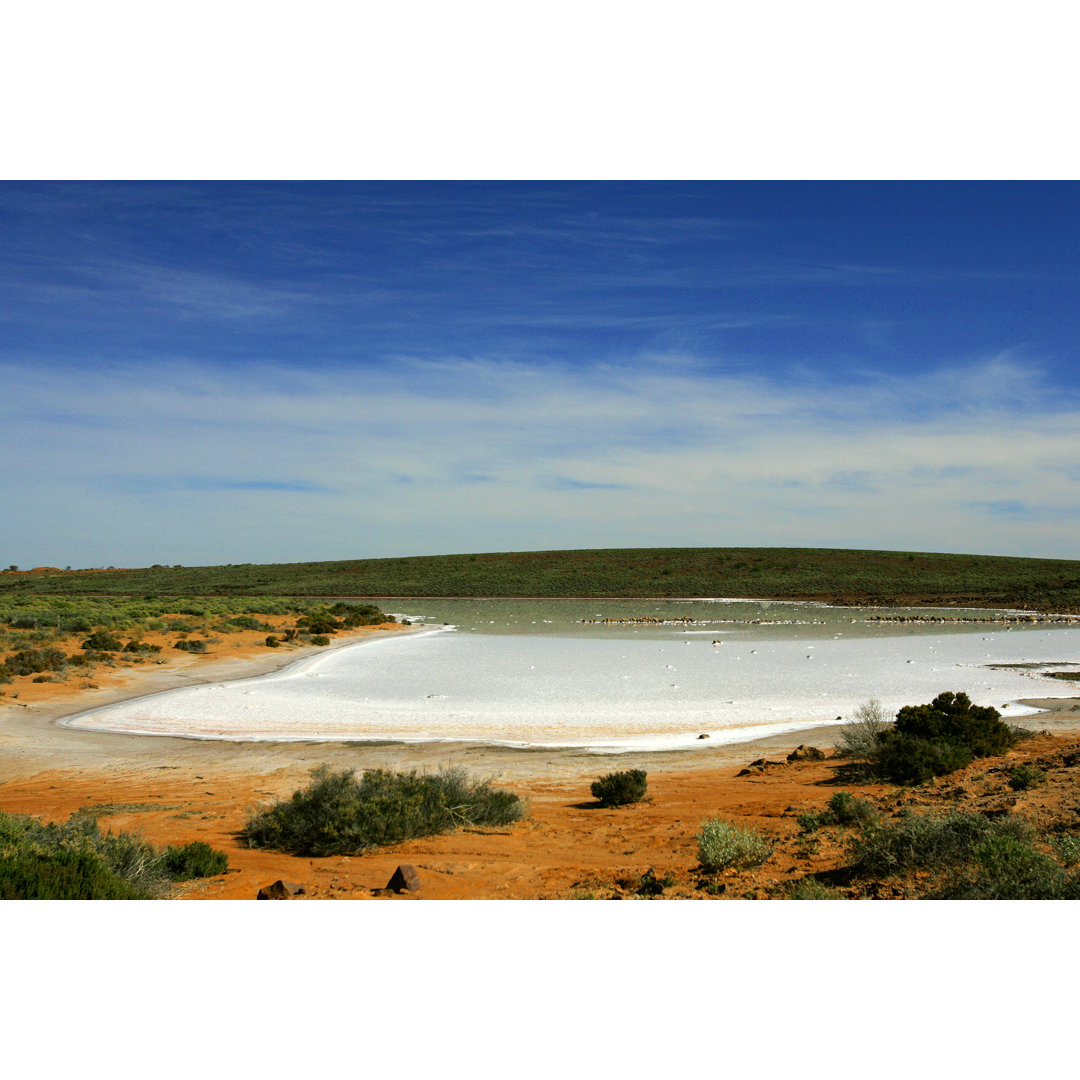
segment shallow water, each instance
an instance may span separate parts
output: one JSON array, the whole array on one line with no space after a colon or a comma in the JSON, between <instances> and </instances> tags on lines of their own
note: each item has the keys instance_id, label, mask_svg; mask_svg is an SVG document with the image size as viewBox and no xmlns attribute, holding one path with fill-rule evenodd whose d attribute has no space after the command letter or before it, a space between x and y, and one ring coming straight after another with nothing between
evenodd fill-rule
<instances>
[{"instance_id":1,"label":"shallow water","mask_svg":"<svg viewBox=\"0 0 1080 1080\"><path fill-rule=\"evenodd\" d=\"M1066 696L1070 684L1040 676L1037 669L993 669L990 664L1060 664L1080 659L1080 628L1007 630L1003 627L876 626L863 620L875 613L808 604L653 601L401 601L386 606L440 627L424 633L383 638L316 655L269 676L177 690L86 713L69 722L74 727L153 734L253 740L465 740L517 746L581 746L601 752L702 747L806 728L847 715L872 696L890 709L931 700L941 690L965 691L978 704L992 704L1008 716L1024 715L1023 707L1005 706L1019 697ZM658 623L586 623L596 618L665 620Z\"/></svg>"}]
</instances>

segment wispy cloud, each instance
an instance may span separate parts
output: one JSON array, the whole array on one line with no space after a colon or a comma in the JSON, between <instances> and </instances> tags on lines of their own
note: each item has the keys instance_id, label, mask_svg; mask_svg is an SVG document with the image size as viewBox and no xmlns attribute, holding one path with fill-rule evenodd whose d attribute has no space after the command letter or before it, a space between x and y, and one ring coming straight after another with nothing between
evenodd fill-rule
<instances>
[{"instance_id":1,"label":"wispy cloud","mask_svg":"<svg viewBox=\"0 0 1080 1080\"><path fill-rule=\"evenodd\" d=\"M835 386L720 373L712 361L540 366L476 360L399 360L390 368L333 373L268 363L227 369L178 361L87 370L0 368L9 417L1 434L7 459L25 463L5 476L9 501L35 522L32 551L9 558L36 563L249 561L460 550L660 544L798 544L1076 555L1074 462L1080 459L1080 401L1009 356L906 380L866 376L856 384ZM9 515L0 537L9 547L26 534Z\"/></svg>"},{"instance_id":2,"label":"wispy cloud","mask_svg":"<svg viewBox=\"0 0 1080 1080\"><path fill-rule=\"evenodd\" d=\"M556 490L563 491L627 490L631 490L629 485L620 483L609 483L576 479L561 476L557 476L550 479L546 484L541 480L537 486L548 486Z\"/></svg>"},{"instance_id":3,"label":"wispy cloud","mask_svg":"<svg viewBox=\"0 0 1080 1080\"><path fill-rule=\"evenodd\" d=\"M1059 504L1051 505L1033 505L1019 499L1002 500L970 503L971 509L993 516L1033 523L1070 522L1080 520L1080 507Z\"/></svg>"},{"instance_id":4,"label":"wispy cloud","mask_svg":"<svg viewBox=\"0 0 1080 1080\"><path fill-rule=\"evenodd\" d=\"M1014 500L1002 500L983 502L973 502L969 504L973 510L982 511L990 515L1027 520L1031 520L1033 516L1031 509L1023 501L1012 499Z\"/></svg>"},{"instance_id":5,"label":"wispy cloud","mask_svg":"<svg viewBox=\"0 0 1080 1080\"><path fill-rule=\"evenodd\" d=\"M106 305L115 321L122 312L127 319L135 309L146 317L156 312L179 318L198 318L229 321L282 316L299 307L317 303L318 295L289 287L276 287L265 282L246 281L240 276L111 258L87 258L67 262L61 276L49 258L21 259L21 273L10 282L9 303L18 303L30 317L35 310L45 309L67 318L96 318Z\"/></svg>"},{"instance_id":6,"label":"wispy cloud","mask_svg":"<svg viewBox=\"0 0 1080 1080\"><path fill-rule=\"evenodd\" d=\"M118 491L146 495L162 495L179 492L278 492L292 494L333 494L335 489L311 482L299 482L275 479L254 479L223 476L155 475L128 475L101 478L102 486Z\"/></svg>"}]
</instances>

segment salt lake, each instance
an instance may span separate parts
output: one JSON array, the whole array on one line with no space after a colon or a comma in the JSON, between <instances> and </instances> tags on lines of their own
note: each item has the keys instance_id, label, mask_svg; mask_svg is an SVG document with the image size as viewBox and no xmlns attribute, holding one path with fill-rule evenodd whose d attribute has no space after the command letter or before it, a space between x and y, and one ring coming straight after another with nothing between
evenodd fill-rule
<instances>
[{"instance_id":1,"label":"salt lake","mask_svg":"<svg viewBox=\"0 0 1080 1080\"><path fill-rule=\"evenodd\" d=\"M862 702L875 697L890 710L930 700L943 690L965 691L976 704L996 706L1008 719L1030 713L1016 699L1068 695L1072 684L1046 677L1045 670L1080 670L1080 627L1008 626L1001 622L901 624L874 620L891 612L779 601L398 600L382 602L384 609L404 614L424 629L408 634L391 634L307 657L269 676L189 687L93 710L66 721L75 728L233 740L422 741L449 740L532 747L581 747L599 752L696 748L805 729L849 715ZM985 619L991 612L937 612Z\"/></svg>"}]
</instances>

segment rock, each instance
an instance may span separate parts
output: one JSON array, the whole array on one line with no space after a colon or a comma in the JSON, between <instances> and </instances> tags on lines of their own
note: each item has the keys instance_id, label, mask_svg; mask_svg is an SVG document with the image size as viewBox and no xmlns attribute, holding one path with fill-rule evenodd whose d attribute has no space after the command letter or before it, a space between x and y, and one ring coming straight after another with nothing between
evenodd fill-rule
<instances>
[{"instance_id":1,"label":"rock","mask_svg":"<svg viewBox=\"0 0 1080 1080\"><path fill-rule=\"evenodd\" d=\"M697 736L698 740L709 739L711 735L704 733Z\"/></svg>"},{"instance_id":2,"label":"rock","mask_svg":"<svg viewBox=\"0 0 1080 1080\"><path fill-rule=\"evenodd\" d=\"M743 769L735 775L738 777L749 775L761 775L764 771L760 765L752 765Z\"/></svg>"},{"instance_id":3,"label":"rock","mask_svg":"<svg viewBox=\"0 0 1080 1080\"><path fill-rule=\"evenodd\" d=\"M398 866L387 885L386 888L398 893L405 891L419 891L422 887L419 875L414 867L410 865L404 864Z\"/></svg>"},{"instance_id":4,"label":"rock","mask_svg":"<svg viewBox=\"0 0 1080 1080\"><path fill-rule=\"evenodd\" d=\"M279 879L271 884L263 887L259 890L257 896L257 900L285 900L299 894L306 894L306 890L303 885Z\"/></svg>"},{"instance_id":5,"label":"rock","mask_svg":"<svg viewBox=\"0 0 1080 1080\"><path fill-rule=\"evenodd\" d=\"M824 760L826 756L822 750L811 746L801 745L787 756L788 762L810 760L815 761L820 760Z\"/></svg>"},{"instance_id":6,"label":"rock","mask_svg":"<svg viewBox=\"0 0 1080 1080\"><path fill-rule=\"evenodd\" d=\"M372 890L372 895L378 897L382 897L395 896L396 894L395 890L388 888L378 888Z\"/></svg>"}]
</instances>

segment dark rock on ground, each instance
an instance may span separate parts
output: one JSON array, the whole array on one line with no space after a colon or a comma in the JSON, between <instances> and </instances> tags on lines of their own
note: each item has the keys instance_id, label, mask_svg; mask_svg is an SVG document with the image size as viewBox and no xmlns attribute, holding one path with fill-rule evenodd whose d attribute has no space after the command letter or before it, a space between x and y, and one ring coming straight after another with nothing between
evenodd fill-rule
<instances>
[{"instance_id":1,"label":"dark rock on ground","mask_svg":"<svg viewBox=\"0 0 1080 1080\"><path fill-rule=\"evenodd\" d=\"M398 866L386 887L386 888L395 892L409 891L414 892L420 890L422 886L418 872L412 865L403 864Z\"/></svg>"},{"instance_id":2,"label":"dark rock on ground","mask_svg":"<svg viewBox=\"0 0 1080 1080\"><path fill-rule=\"evenodd\" d=\"M761 758L752 762L745 768L738 773L737 776L752 775L759 775L765 772L768 768L782 766L784 762L773 761L765 758Z\"/></svg>"},{"instance_id":3,"label":"dark rock on ground","mask_svg":"<svg viewBox=\"0 0 1080 1080\"><path fill-rule=\"evenodd\" d=\"M790 763L792 761L815 760L823 760L827 757L822 750L811 746L801 745L788 755L787 759Z\"/></svg>"},{"instance_id":4,"label":"dark rock on ground","mask_svg":"<svg viewBox=\"0 0 1080 1080\"><path fill-rule=\"evenodd\" d=\"M306 890L303 885L279 879L271 884L261 888L256 896L258 900L281 900L290 899L295 895L306 894Z\"/></svg>"}]
</instances>

